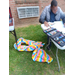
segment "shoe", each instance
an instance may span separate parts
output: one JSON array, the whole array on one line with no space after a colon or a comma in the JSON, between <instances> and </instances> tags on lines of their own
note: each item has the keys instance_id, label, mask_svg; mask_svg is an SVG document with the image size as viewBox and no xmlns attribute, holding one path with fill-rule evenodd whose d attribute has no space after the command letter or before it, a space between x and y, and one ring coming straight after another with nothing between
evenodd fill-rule
<instances>
[{"instance_id":1,"label":"shoe","mask_svg":"<svg viewBox=\"0 0 75 75\"><path fill-rule=\"evenodd\" d=\"M46 47L48 51L50 51L52 50L48 47Z\"/></svg>"}]
</instances>

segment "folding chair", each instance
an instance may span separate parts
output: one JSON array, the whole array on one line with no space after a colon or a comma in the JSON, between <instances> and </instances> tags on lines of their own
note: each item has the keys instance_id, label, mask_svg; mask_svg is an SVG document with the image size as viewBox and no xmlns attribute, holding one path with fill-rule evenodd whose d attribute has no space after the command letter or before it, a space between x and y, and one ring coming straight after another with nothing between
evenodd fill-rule
<instances>
[{"instance_id":1,"label":"folding chair","mask_svg":"<svg viewBox=\"0 0 75 75\"><path fill-rule=\"evenodd\" d=\"M14 18L12 18L12 16L11 11L9 6L9 32L10 32L15 36L16 44L17 42L17 38L14 26Z\"/></svg>"}]
</instances>

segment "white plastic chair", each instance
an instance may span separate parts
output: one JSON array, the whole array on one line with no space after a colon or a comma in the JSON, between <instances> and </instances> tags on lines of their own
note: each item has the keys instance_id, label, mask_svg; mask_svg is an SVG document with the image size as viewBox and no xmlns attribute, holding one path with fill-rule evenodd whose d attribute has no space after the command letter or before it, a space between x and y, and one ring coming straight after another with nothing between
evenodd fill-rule
<instances>
[{"instance_id":1,"label":"white plastic chair","mask_svg":"<svg viewBox=\"0 0 75 75\"><path fill-rule=\"evenodd\" d=\"M17 42L17 38L14 26L14 18L12 18L11 10L9 6L9 32L10 32L15 36L16 44Z\"/></svg>"}]
</instances>

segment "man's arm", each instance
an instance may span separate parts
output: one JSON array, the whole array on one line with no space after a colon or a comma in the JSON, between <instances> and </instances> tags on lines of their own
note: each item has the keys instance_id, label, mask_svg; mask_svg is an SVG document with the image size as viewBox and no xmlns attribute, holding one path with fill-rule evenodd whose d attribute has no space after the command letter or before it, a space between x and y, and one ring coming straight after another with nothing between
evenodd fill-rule
<instances>
[{"instance_id":1,"label":"man's arm","mask_svg":"<svg viewBox=\"0 0 75 75\"><path fill-rule=\"evenodd\" d=\"M65 15L63 11L62 11L60 7L60 18L62 19L64 26L65 24Z\"/></svg>"},{"instance_id":2,"label":"man's arm","mask_svg":"<svg viewBox=\"0 0 75 75\"><path fill-rule=\"evenodd\" d=\"M44 24L46 15L46 9L47 11L46 6L42 13L39 20L40 23Z\"/></svg>"},{"instance_id":3,"label":"man's arm","mask_svg":"<svg viewBox=\"0 0 75 75\"><path fill-rule=\"evenodd\" d=\"M47 12L46 14L47 9L46 6L42 13L40 17L39 22L43 24L48 27L49 25L47 21L45 19Z\"/></svg>"}]
</instances>

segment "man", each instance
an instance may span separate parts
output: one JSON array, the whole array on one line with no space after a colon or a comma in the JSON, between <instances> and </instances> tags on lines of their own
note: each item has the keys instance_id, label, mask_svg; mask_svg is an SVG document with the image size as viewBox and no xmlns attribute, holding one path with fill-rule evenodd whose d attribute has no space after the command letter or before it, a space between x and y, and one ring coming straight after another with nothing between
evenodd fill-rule
<instances>
[{"instance_id":1,"label":"man","mask_svg":"<svg viewBox=\"0 0 75 75\"><path fill-rule=\"evenodd\" d=\"M52 0L51 3L51 5L46 6L41 15L39 21L41 23L48 27L49 26L48 22L60 21L61 18L63 23L65 26L65 15L61 9L61 8L57 6L57 1L56 0ZM51 42L50 43L50 44L48 48L46 49L50 50ZM49 42L49 36L48 38L48 44Z\"/></svg>"}]
</instances>

